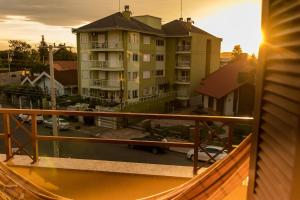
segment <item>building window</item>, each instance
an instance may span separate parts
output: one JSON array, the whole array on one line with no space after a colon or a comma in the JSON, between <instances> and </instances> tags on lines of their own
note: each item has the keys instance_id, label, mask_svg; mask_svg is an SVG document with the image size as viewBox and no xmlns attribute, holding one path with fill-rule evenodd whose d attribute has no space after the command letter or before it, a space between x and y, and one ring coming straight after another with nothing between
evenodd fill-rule
<instances>
[{"instance_id":1,"label":"building window","mask_svg":"<svg viewBox=\"0 0 300 200\"><path fill-rule=\"evenodd\" d=\"M131 92L132 91L128 90L128 99L131 99Z\"/></svg>"},{"instance_id":2,"label":"building window","mask_svg":"<svg viewBox=\"0 0 300 200\"><path fill-rule=\"evenodd\" d=\"M164 40L156 40L156 46L164 46Z\"/></svg>"},{"instance_id":3,"label":"building window","mask_svg":"<svg viewBox=\"0 0 300 200\"><path fill-rule=\"evenodd\" d=\"M131 72L128 72L127 80L129 81L133 78L131 76Z\"/></svg>"},{"instance_id":4,"label":"building window","mask_svg":"<svg viewBox=\"0 0 300 200\"><path fill-rule=\"evenodd\" d=\"M164 74L164 70L156 70L156 76L163 76Z\"/></svg>"},{"instance_id":5,"label":"building window","mask_svg":"<svg viewBox=\"0 0 300 200\"><path fill-rule=\"evenodd\" d=\"M138 54L133 53L135 54L132 55L132 60L134 61L138 61Z\"/></svg>"},{"instance_id":6,"label":"building window","mask_svg":"<svg viewBox=\"0 0 300 200\"><path fill-rule=\"evenodd\" d=\"M149 89L148 88L144 88L143 91L143 95L145 96L149 95Z\"/></svg>"},{"instance_id":7,"label":"building window","mask_svg":"<svg viewBox=\"0 0 300 200\"><path fill-rule=\"evenodd\" d=\"M134 43L137 44L138 42L138 34L132 33L130 35L130 43Z\"/></svg>"},{"instance_id":8,"label":"building window","mask_svg":"<svg viewBox=\"0 0 300 200\"><path fill-rule=\"evenodd\" d=\"M143 61L146 62L150 62L150 54L144 54L143 57Z\"/></svg>"},{"instance_id":9,"label":"building window","mask_svg":"<svg viewBox=\"0 0 300 200\"><path fill-rule=\"evenodd\" d=\"M164 55L156 55L156 61L164 61Z\"/></svg>"},{"instance_id":10,"label":"building window","mask_svg":"<svg viewBox=\"0 0 300 200\"><path fill-rule=\"evenodd\" d=\"M150 77L150 71L144 71L143 74L143 79L149 79Z\"/></svg>"},{"instance_id":11,"label":"building window","mask_svg":"<svg viewBox=\"0 0 300 200\"><path fill-rule=\"evenodd\" d=\"M132 93L132 98L138 98L138 90L133 90Z\"/></svg>"},{"instance_id":12,"label":"building window","mask_svg":"<svg viewBox=\"0 0 300 200\"><path fill-rule=\"evenodd\" d=\"M137 80L138 78L138 72L133 72L132 76L133 80Z\"/></svg>"},{"instance_id":13,"label":"building window","mask_svg":"<svg viewBox=\"0 0 300 200\"><path fill-rule=\"evenodd\" d=\"M145 36L143 37L144 43L145 44L150 44L150 37L149 36Z\"/></svg>"}]
</instances>

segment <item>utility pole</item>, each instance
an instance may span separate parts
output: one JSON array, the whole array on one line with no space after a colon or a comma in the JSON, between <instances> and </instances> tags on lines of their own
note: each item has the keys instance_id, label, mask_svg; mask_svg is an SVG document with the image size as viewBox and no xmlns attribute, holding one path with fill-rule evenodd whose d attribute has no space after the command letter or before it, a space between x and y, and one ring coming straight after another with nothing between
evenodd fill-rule
<instances>
[{"instance_id":1,"label":"utility pole","mask_svg":"<svg viewBox=\"0 0 300 200\"><path fill-rule=\"evenodd\" d=\"M119 0L119 12L121 12L121 0Z\"/></svg>"},{"instance_id":2,"label":"utility pole","mask_svg":"<svg viewBox=\"0 0 300 200\"><path fill-rule=\"evenodd\" d=\"M49 56L50 74L51 92L51 106L52 110L56 110L56 90L54 74L53 57L53 46L51 45L49 45ZM56 115L52 115L52 120L53 136L58 136L58 124L57 117ZM53 144L53 153L54 157L59 157L59 145L58 141L54 141Z\"/></svg>"},{"instance_id":3,"label":"utility pole","mask_svg":"<svg viewBox=\"0 0 300 200\"><path fill-rule=\"evenodd\" d=\"M181 18L183 18L182 10L183 10L182 0L181 1Z\"/></svg>"},{"instance_id":4,"label":"utility pole","mask_svg":"<svg viewBox=\"0 0 300 200\"><path fill-rule=\"evenodd\" d=\"M11 72L10 65L12 61L13 52L8 51L8 62L9 74L8 72L9 79L11 76Z\"/></svg>"}]
</instances>

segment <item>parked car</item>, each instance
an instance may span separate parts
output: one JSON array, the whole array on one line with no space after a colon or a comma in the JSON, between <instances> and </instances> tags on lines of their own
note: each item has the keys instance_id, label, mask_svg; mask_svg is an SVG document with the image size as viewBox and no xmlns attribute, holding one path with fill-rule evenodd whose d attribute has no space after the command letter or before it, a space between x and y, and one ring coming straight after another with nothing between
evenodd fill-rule
<instances>
[{"instance_id":1,"label":"parked car","mask_svg":"<svg viewBox=\"0 0 300 200\"><path fill-rule=\"evenodd\" d=\"M132 144L129 144L128 147L131 148L143 150L150 151L155 154L158 154L160 152L164 152L169 149L167 147L157 146L148 146ZM132 138L131 140L151 141L158 141L167 142L167 139L161 136L157 135L148 135L143 137L137 138Z\"/></svg>"},{"instance_id":2,"label":"parked car","mask_svg":"<svg viewBox=\"0 0 300 200\"><path fill-rule=\"evenodd\" d=\"M17 118L21 121L23 121L27 123L31 123L32 118L31 115L25 114L19 114ZM37 115L36 118L38 124L43 123L44 120L43 115Z\"/></svg>"},{"instance_id":3,"label":"parked car","mask_svg":"<svg viewBox=\"0 0 300 200\"><path fill-rule=\"evenodd\" d=\"M70 123L64 119L62 118L58 118L57 121L59 129L60 130L68 130L70 127ZM54 119L50 118L46 120L44 120L44 127L51 128L53 127L53 120Z\"/></svg>"},{"instance_id":4,"label":"parked car","mask_svg":"<svg viewBox=\"0 0 300 200\"><path fill-rule=\"evenodd\" d=\"M222 151L223 149L223 147L215 146L211 145L207 145L209 146L204 147L207 152L208 152L213 158L216 154L221 153L214 158L217 161L222 159L227 156L227 150ZM199 149L198 154L198 160L202 161L206 161L210 160L210 162L213 162L213 160L208 156L206 152L205 152L201 149ZM187 158L190 159L194 160L194 149L192 149L187 152Z\"/></svg>"}]
</instances>

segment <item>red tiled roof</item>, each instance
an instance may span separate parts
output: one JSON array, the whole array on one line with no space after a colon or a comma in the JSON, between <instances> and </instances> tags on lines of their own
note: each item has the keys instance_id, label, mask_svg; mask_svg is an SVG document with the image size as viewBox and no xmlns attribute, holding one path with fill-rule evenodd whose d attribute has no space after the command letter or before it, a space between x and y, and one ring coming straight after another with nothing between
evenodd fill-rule
<instances>
[{"instance_id":1,"label":"red tiled roof","mask_svg":"<svg viewBox=\"0 0 300 200\"><path fill-rule=\"evenodd\" d=\"M241 72L250 72L254 70L254 66L249 63L246 59L240 59L242 60L235 61L231 63L224 66L218 70L211 74L204 80L201 82L201 86L197 89L196 88L195 92L205 95L217 98L218 99L223 97L241 86L245 84L249 80L244 80L240 82L238 80L240 71Z\"/></svg>"},{"instance_id":2,"label":"red tiled roof","mask_svg":"<svg viewBox=\"0 0 300 200\"><path fill-rule=\"evenodd\" d=\"M61 71L68 70L76 70L77 68L77 61L54 61L53 65L55 70Z\"/></svg>"},{"instance_id":3,"label":"red tiled roof","mask_svg":"<svg viewBox=\"0 0 300 200\"><path fill-rule=\"evenodd\" d=\"M77 70L65 70L61 71L55 70L54 73L55 80L62 84L62 85L67 86L77 85L78 82L77 77Z\"/></svg>"}]
</instances>

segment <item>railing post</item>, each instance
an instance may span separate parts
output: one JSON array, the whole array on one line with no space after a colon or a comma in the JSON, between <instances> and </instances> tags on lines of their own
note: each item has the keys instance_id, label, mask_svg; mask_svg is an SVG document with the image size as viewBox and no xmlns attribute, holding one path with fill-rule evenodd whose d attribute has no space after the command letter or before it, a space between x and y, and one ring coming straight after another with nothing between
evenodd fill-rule
<instances>
[{"instance_id":1,"label":"railing post","mask_svg":"<svg viewBox=\"0 0 300 200\"><path fill-rule=\"evenodd\" d=\"M194 139L194 149L193 166L193 174L196 175L197 175L198 167L198 150L200 143L200 130L199 121L195 121Z\"/></svg>"},{"instance_id":2,"label":"railing post","mask_svg":"<svg viewBox=\"0 0 300 200\"><path fill-rule=\"evenodd\" d=\"M33 163L37 162L38 160L38 148L37 131L37 125L36 114L33 114L31 117L31 123L32 127L31 131L32 135L31 139L32 141L33 159Z\"/></svg>"},{"instance_id":3,"label":"railing post","mask_svg":"<svg viewBox=\"0 0 300 200\"><path fill-rule=\"evenodd\" d=\"M3 116L3 122L4 130L5 138L4 136L5 144L6 160L6 161L10 159L12 156L12 143L11 134L10 121L10 117L8 113L4 113Z\"/></svg>"},{"instance_id":4,"label":"railing post","mask_svg":"<svg viewBox=\"0 0 300 200\"><path fill-rule=\"evenodd\" d=\"M227 143L228 147L227 145L228 151L229 152L231 152L233 148L232 146L233 142L232 143L233 137L233 132L234 128L233 130L233 124L230 123L228 126L229 127L228 132L228 142Z\"/></svg>"}]
</instances>

